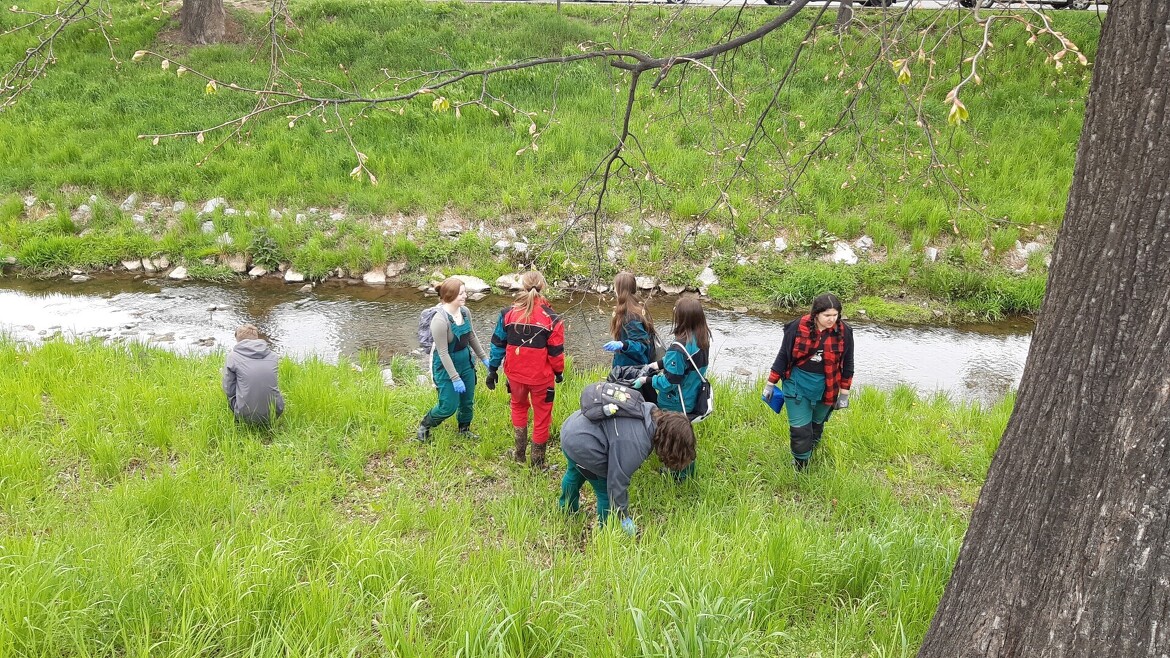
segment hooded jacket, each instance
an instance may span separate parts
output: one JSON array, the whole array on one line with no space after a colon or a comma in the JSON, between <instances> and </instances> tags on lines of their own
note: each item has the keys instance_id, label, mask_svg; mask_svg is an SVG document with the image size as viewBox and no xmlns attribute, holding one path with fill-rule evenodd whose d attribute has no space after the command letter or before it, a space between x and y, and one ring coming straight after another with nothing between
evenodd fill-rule
<instances>
[{"instance_id":1,"label":"hooded jacket","mask_svg":"<svg viewBox=\"0 0 1170 658\"><path fill-rule=\"evenodd\" d=\"M255 423L267 423L274 419L270 414L270 405L278 417L284 410L284 399L277 385L277 374L278 358L263 339L246 339L238 342L227 356L222 376L222 387L228 399L230 409L240 419Z\"/></svg>"},{"instance_id":2,"label":"hooded jacket","mask_svg":"<svg viewBox=\"0 0 1170 658\"><path fill-rule=\"evenodd\" d=\"M643 403L643 418L617 416L598 422L594 422L585 417L580 410L574 412L563 424L560 436L562 451L581 468L605 479L612 507L623 516L627 515L629 485L633 474L650 455L652 449L651 438L657 428L650 414L656 406L650 403Z\"/></svg>"}]
</instances>

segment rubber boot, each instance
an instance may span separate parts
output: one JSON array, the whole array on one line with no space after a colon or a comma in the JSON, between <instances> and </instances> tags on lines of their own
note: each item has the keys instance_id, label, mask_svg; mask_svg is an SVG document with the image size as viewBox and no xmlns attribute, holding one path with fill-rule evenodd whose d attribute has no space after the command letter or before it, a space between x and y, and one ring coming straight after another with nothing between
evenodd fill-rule
<instances>
[{"instance_id":1,"label":"rubber boot","mask_svg":"<svg viewBox=\"0 0 1170 658\"><path fill-rule=\"evenodd\" d=\"M547 467L546 466L545 458L546 454L546 443L533 443L532 447L531 462L531 468L543 470Z\"/></svg>"},{"instance_id":2,"label":"rubber boot","mask_svg":"<svg viewBox=\"0 0 1170 658\"><path fill-rule=\"evenodd\" d=\"M792 463L793 467L798 473L804 471L807 467L809 462L809 458L800 458L794 457Z\"/></svg>"},{"instance_id":3,"label":"rubber boot","mask_svg":"<svg viewBox=\"0 0 1170 658\"><path fill-rule=\"evenodd\" d=\"M466 440L476 441L479 440L479 436L470 430L470 424L465 425L459 425L457 430L460 437Z\"/></svg>"},{"instance_id":4,"label":"rubber boot","mask_svg":"<svg viewBox=\"0 0 1170 658\"><path fill-rule=\"evenodd\" d=\"M424 419L419 426L417 431L416 440L422 443L428 443L430 439L431 428L426 424Z\"/></svg>"},{"instance_id":5,"label":"rubber boot","mask_svg":"<svg viewBox=\"0 0 1170 658\"><path fill-rule=\"evenodd\" d=\"M523 464L526 460L526 453L528 442L528 431L527 426L523 427L514 427L514 451L513 455L516 462Z\"/></svg>"}]
</instances>

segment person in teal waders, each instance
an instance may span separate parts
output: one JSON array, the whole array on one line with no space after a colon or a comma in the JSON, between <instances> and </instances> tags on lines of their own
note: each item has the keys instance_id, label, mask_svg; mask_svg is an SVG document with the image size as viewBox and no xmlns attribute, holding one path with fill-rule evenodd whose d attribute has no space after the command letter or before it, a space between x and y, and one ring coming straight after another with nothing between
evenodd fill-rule
<instances>
[{"instance_id":1,"label":"person in teal waders","mask_svg":"<svg viewBox=\"0 0 1170 658\"><path fill-rule=\"evenodd\" d=\"M458 431L462 437L473 439L477 438L470 430L474 412L474 393L476 381L475 359L487 365L487 356L480 345L472 326L471 316L465 305L467 296L465 285L459 279L452 277L445 280L438 288L441 303L430 322L430 330L434 341L431 358L432 378L438 393L438 403L421 419L416 438L421 442L429 442L431 429L453 415L457 415Z\"/></svg>"},{"instance_id":2,"label":"person in teal waders","mask_svg":"<svg viewBox=\"0 0 1170 658\"><path fill-rule=\"evenodd\" d=\"M833 410L847 407L854 371L854 345L852 329L841 318L842 304L834 294L823 294L815 299L810 313L788 323L784 328L781 346L772 366L763 395L766 401L777 395L783 395L790 425L790 445L795 469L800 472L806 468L814 450L820 443L824 427Z\"/></svg>"}]
</instances>

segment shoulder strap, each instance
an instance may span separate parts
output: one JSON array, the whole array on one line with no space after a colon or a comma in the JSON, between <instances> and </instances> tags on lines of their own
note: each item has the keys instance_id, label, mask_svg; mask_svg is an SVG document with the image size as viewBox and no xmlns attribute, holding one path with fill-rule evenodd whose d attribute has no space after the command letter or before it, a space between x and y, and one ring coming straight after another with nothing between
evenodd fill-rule
<instances>
[{"instance_id":1,"label":"shoulder strap","mask_svg":"<svg viewBox=\"0 0 1170 658\"><path fill-rule=\"evenodd\" d=\"M683 344L675 340L671 345L678 345L681 349L682 352L692 367L700 377L703 382L706 383L706 379L698 368Z\"/></svg>"}]
</instances>

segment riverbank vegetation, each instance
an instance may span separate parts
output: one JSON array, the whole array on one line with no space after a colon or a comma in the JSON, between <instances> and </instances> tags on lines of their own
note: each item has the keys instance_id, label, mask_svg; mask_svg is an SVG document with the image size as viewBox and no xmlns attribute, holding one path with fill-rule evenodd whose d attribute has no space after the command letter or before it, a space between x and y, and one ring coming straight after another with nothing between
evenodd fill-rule
<instances>
[{"instance_id":1,"label":"riverbank vegetation","mask_svg":"<svg viewBox=\"0 0 1170 658\"><path fill-rule=\"evenodd\" d=\"M1011 398L988 409L918 396L909 388L860 389L848 411L835 414L813 467L798 478L790 468L783 416L772 416L754 391L717 383L718 412L699 427L699 478L679 486L655 472L653 459L634 478L631 503L642 533L635 542L613 529L598 530L589 514L566 518L555 507L560 471L535 473L510 463L507 400L501 391L477 393L476 442L462 441L445 426L426 447L408 439L434 396L426 387L384 388L376 362L280 364L288 411L271 433L235 426L217 386L222 356L186 357L152 348L52 341L38 347L0 342L0 458L0 655L186 656L387 655L627 656L631 655L914 656L955 560L971 507L1011 411ZM567 417L591 374L570 370L556 400L555 425ZM397 380L411 382L419 366L399 359Z\"/></svg>"},{"instance_id":2,"label":"riverbank vegetation","mask_svg":"<svg viewBox=\"0 0 1170 658\"><path fill-rule=\"evenodd\" d=\"M1004 26L982 71L983 85L966 92L971 121L957 128L948 126L942 96L971 52L953 13L931 28L925 11L918 36L952 34L926 63L912 62L913 80L933 80L923 109L938 161L890 66L882 64L860 79L880 42L862 29L840 39L827 26L816 32L779 100L783 108L768 129L791 148L788 161L762 162L718 204L730 152L717 145L744 139L755 115L771 99L777 70L810 28L811 11L757 45L761 56L737 59L735 91L742 103L717 103L709 120L681 110L675 95L646 89L637 102L636 127L659 186L615 180L604 208L608 223L597 236L589 226L560 238L577 184L613 144L616 98L610 68L599 63L531 70L497 78L495 92L523 114L497 103L436 113L429 97L357 117L349 129L381 184L352 178L354 150L328 121L256 121L243 140L189 139L139 140L141 134L201 129L250 109L254 99L225 90L207 95L202 82L129 57L138 49L154 49L227 83L256 84L268 73L266 58L254 58L264 16L234 11L239 43L194 50L172 44L170 10L142 5L122 7L114 29L122 65L114 68L98 34L76 35L62 45L52 73L0 121L0 191L6 192L0 252L31 272L107 266L127 258L163 253L191 264L235 251L290 264L314 277L332 276L339 267L359 273L401 258L425 278L436 265L503 273L531 260L569 282L629 267L673 284L688 284L708 264L721 275L712 297L730 303L800 305L802 281L825 272L818 264L844 242L856 251L860 265L834 265L830 278L838 293L881 298L911 317L935 310L958 319L1037 311L1047 256L1064 210L1090 71L1073 61L1054 68L1019 26ZM288 69L299 77L364 88L393 86L384 73L486 65L533 56L578 52L582 44L610 42L619 29L625 42L664 52L715 39L737 21L744 30L775 14L770 6L712 15L709 9L621 8L582 5L490 6L455 3L308 0L291 4L299 30L292 33ZM1092 59L1100 26L1093 16L1071 12L1051 18ZM245 216L197 216L205 201L217 196ZM515 229L528 251L492 258L492 244L519 241L507 229ZM813 151L791 197L783 194L791 170ZM837 125L842 106L856 94L853 121ZM15 57L25 46L12 40L0 42L0 56ZM687 98L699 98L690 81L670 78ZM439 230L444 221L460 226L458 236ZM196 268L203 276L225 276L223 269ZM144 203L118 208L132 192ZM478 80L452 94L479 92ZM20 205L26 194L38 200L25 212ZM187 212L169 212L176 200L187 204Z\"/></svg>"}]
</instances>

